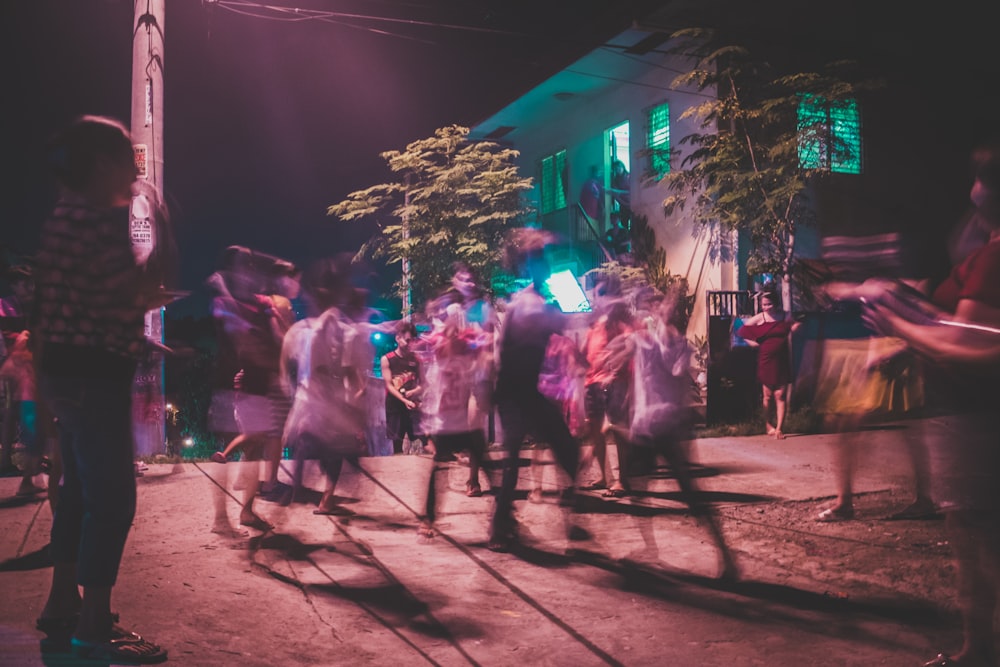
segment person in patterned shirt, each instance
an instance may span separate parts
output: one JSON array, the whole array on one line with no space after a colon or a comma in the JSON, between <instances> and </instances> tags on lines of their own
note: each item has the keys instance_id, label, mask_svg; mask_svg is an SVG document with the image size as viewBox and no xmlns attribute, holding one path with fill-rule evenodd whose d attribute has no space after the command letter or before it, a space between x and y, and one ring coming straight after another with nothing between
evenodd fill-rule
<instances>
[{"instance_id":1,"label":"person in patterned shirt","mask_svg":"<svg viewBox=\"0 0 1000 667\"><path fill-rule=\"evenodd\" d=\"M83 116L53 138L47 155L62 191L43 228L36 267L36 313L33 322L39 390L58 422L64 469L59 502L54 512L50 550L54 566L50 593L36 625L52 644L66 644L78 657L135 663L163 662L168 654L160 646L116 625L110 601L136 505L131 396L136 363L148 350L143 327L145 311L163 304L156 253L140 264L131 248L128 211L137 177L130 135L120 122L105 117Z\"/></svg>"}]
</instances>

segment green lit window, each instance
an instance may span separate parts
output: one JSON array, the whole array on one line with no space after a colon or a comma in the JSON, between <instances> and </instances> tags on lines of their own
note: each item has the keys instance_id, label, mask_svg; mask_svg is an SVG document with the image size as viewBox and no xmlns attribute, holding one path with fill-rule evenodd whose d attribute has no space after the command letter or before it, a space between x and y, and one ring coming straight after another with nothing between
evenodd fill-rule
<instances>
[{"instance_id":1,"label":"green lit window","mask_svg":"<svg viewBox=\"0 0 1000 667\"><path fill-rule=\"evenodd\" d=\"M647 146L650 158L650 171L658 180L670 171L670 142L669 109L668 104L664 103L650 109L648 113L648 129Z\"/></svg>"},{"instance_id":2,"label":"green lit window","mask_svg":"<svg viewBox=\"0 0 1000 667\"><path fill-rule=\"evenodd\" d=\"M544 215L567 207L567 201L565 171L566 167L566 151L562 150L541 160L540 196L541 213Z\"/></svg>"},{"instance_id":3,"label":"green lit window","mask_svg":"<svg viewBox=\"0 0 1000 667\"><path fill-rule=\"evenodd\" d=\"M800 167L807 169L827 169L833 172L861 174L861 126L858 105L855 100L828 102L819 96L801 95L798 108L798 153Z\"/></svg>"}]
</instances>

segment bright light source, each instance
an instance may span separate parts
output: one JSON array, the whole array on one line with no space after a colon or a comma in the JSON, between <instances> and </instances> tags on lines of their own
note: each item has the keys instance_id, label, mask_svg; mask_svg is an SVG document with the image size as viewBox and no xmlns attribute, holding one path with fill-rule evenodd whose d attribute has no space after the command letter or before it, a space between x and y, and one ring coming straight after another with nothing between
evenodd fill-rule
<instances>
[{"instance_id":1,"label":"bright light source","mask_svg":"<svg viewBox=\"0 0 1000 667\"><path fill-rule=\"evenodd\" d=\"M545 283L561 310L566 313L581 312L591 312L591 306L587 297L572 271L567 269L552 274Z\"/></svg>"},{"instance_id":2,"label":"bright light source","mask_svg":"<svg viewBox=\"0 0 1000 667\"><path fill-rule=\"evenodd\" d=\"M191 447L195 444L193 438L188 437L190 438L185 438L183 442L185 447Z\"/></svg>"},{"instance_id":3,"label":"bright light source","mask_svg":"<svg viewBox=\"0 0 1000 667\"><path fill-rule=\"evenodd\" d=\"M166 403L165 408L168 411L173 410L173 405L170 403Z\"/></svg>"}]
</instances>

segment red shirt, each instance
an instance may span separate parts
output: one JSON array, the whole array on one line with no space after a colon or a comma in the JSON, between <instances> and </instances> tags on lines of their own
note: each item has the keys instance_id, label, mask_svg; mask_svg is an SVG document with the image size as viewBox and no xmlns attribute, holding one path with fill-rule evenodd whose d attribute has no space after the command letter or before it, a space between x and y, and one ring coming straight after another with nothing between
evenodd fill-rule
<instances>
[{"instance_id":1,"label":"red shirt","mask_svg":"<svg viewBox=\"0 0 1000 667\"><path fill-rule=\"evenodd\" d=\"M993 241L971 253L965 260L954 268L948 278L939 285L933 294L932 299L936 305L949 312L954 313L960 300L969 299L994 307L1000 308L1000 241Z\"/></svg>"}]
</instances>

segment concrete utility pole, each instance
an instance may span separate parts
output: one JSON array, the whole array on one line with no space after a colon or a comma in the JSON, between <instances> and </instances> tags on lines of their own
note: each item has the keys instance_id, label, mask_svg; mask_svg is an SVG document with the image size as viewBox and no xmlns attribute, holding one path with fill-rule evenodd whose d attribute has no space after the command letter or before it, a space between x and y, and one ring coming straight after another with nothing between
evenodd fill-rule
<instances>
[{"instance_id":1,"label":"concrete utility pole","mask_svg":"<svg viewBox=\"0 0 1000 667\"><path fill-rule=\"evenodd\" d=\"M130 217L130 230L133 248L138 258L148 258L156 243L157 208L162 200L163 186L163 68L165 0L134 0L131 129L139 178L146 181L148 194L139 194L133 199ZM151 360L140 364L133 389L133 426L137 456L146 456L163 453L165 449L165 415L162 356L158 354ZM145 313L145 336L158 343L163 343L163 307Z\"/></svg>"}]
</instances>

